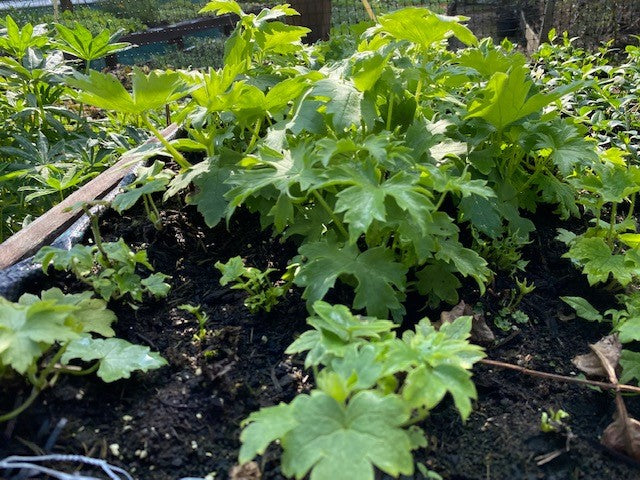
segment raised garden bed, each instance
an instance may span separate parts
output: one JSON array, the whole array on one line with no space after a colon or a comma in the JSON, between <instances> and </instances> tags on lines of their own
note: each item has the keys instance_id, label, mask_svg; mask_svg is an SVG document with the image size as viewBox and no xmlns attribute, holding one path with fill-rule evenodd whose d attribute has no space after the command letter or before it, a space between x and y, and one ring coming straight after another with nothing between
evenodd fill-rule
<instances>
[{"instance_id":1,"label":"raised garden bed","mask_svg":"<svg viewBox=\"0 0 640 480\"><path fill-rule=\"evenodd\" d=\"M104 459L143 479L311 477L315 480L371 480L375 478L635 478L640 454L637 436L640 323L640 239L634 207L640 181L632 135L634 95L639 49L630 46L628 64L594 71L599 90L582 81L586 65L606 65L605 55L572 50L571 42L542 46L533 69L508 43L479 42L460 21L415 8L386 15L358 41L348 33L311 48L301 46L307 30L276 21L294 13L284 6L248 15L234 2L211 2L209 11L240 16L221 70L189 73L134 71L130 94L113 77L95 72L74 79L80 102L134 116L155 134L166 150L111 202L112 208L100 222L91 214L91 235L70 253L45 247L37 256L51 275L27 285L20 304L0 299L1 413L3 437L0 454L69 453ZM150 122L150 114L164 107L182 121L184 137L171 142ZM468 47L452 53L445 45L452 35ZM614 72L615 82L597 76ZM619 130L622 113L628 130Z\"/></svg>"},{"instance_id":2,"label":"raised garden bed","mask_svg":"<svg viewBox=\"0 0 640 480\"><path fill-rule=\"evenodd\" d=\"M259 407L291 400L297 393L311 389L311 378L299 358L285 355L284 350L305 327L306 307L296 291L269 314L251 315L243 305L244 294L219 286L220 275L212 263L240 255L254 266L283 268L296 247L261 232L256 216L243 214L233 220L228 231L224 225L209 230L194 209L174 203L162 210L164 229L159 232L151 227L140 209L125 216L109 215L101 221L105 239L113 240L121 236L134 247L146 247L154 267L172 276L173 289L165 301L149 302L134 312L127 305L111 304L118 316L117 336L158 349L171 366L129 380L107 385L97 380L66 378L16 422L1 427L6 440L0 444L0 455L38 453L55 430L58 434L50 451L92 455L123 467L140 479L168 480L217 472L217 478L225 478L237 462L240 422ZM608 394L575 385L568 385L480 365L473 372L480 396L468 421L463 425L450 401L435 410L423 425L432 444L416 457L445 478L471 479L546 478L634 478L640 474L637 465L598 444L598 434L609 423L615 407ZM531 317L531 324L501 334L487 351L490 358L564 375L576 372L570 358L585 351L607 331L580 320L558 321L565 310L557 296L590 294L586 284L567 259L561 259L562 245L553 240L556 227L567 225L550 222L543 211L535 220L539 227L527 254L532 262L525 275L538 286L521 308ZM562 435L540 433L540 415L550 408L562 408L571 415L570 428L576 437L567 445ZM192 340L198 329L196 320L176 307L185 302L200 304L210 317L207 336L199 343ZM53 279L28 285L32 294L52 285L74 292L84 288L68 276L56 274ZM498 278L490 293L482 299L491 312L511 285L507 278ZM275 447L259 463L265 479L281 479ZM11 389L1 396L0 409L10 408L19 392ZM541 465L539 456L562 450L557 459ZM439 311L409 314L405 326L425 313L436 319ZM631 414L640 415L639 402L629 401ZM462 297L469 303L479 300L476 293ZM61 431L55 429L63 419L65 424ZM338 293L334 301L345 301Z\"/></svg>"}]
</instances>

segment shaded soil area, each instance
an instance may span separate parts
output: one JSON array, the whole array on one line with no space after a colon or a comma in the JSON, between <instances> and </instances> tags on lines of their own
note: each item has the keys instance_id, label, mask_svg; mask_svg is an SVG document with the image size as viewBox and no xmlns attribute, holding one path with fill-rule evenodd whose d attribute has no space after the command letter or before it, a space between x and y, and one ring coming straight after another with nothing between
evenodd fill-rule
<instances>
[{"instance_id":1,"label":"shaded soil area","mask_svg":"<svg viewBox=\"0 0 640 480\"><path fill-rule=\"evenodd\" d=\"M172 291L166 300L146 303L137 310L116 302L110 305L120 318L116 327L119 337L157 349L169 362L169 366L148 374L136 374L129 380L106 384L92 378L61 378L55 388L46 391L26 413L13 422L0 426L0 456L45 452L68 453L90 455L124 467L140 480L174 480L185 477L227 478L238 457L240 422L259 407L289 400L312 386L299 358L286 357L284 350L305 327L306 307L295 290L270 314L251 315L243 305L243 293L220 287L214 263L240 254L252 266L282 268L297 249L261 231L256 217L240 212L227 227L207 228L193 209L175 205L163 210L164 229L157 232L137 213L122 217L108 215L101 224L106 240L122 237L134 246L145 247L156 269L172 276ZM640 479L639 466L600 446L599 437L612 418L615 408L612 395L591 389L524 376L520 373L479 366L474 370L479 399L468 422L463 425L449 400L436 409L423 425L430 438L430 447L416 453L416 459L447 479ZM553 239L557 225L549 224L552 215L541 214L536 221L540 226L525 254L530 261L525 277L538 287L521 305L532 321L504 333L489 323L499 339L486 350L489 358L560 374L576 373L570 360L607 332L607 328L578 320L559 321L567 311L558 299L559 295L586 295L595 305L612 305L611 297L596 297L581 277L561 255L564 248ZM575 437L567 444L564 435L540 433L541 411L562 408L572 416L568 424ZM513 285L511 280L499 277L482 300L490 320ZM193 339L198 327L195 318L176 307L185 303L200 304L210 317L204 340ZM278 448L273 446L257 463L266 479L282 479L278 466ZM0 388L0 411L6 411L29 392L18 384ZM54 284L73 292L84 288L61 274L29 287L33 293ZM640 398L626 398L631 416L640 417ZM460 295L470 304L479 301L470 284ZM542 456L559 451L556 458L539 466ZM418 311L422 306L415 302L407 311ZM421 312L434 318L438 312Z\"/></svg>"}]
</instances>

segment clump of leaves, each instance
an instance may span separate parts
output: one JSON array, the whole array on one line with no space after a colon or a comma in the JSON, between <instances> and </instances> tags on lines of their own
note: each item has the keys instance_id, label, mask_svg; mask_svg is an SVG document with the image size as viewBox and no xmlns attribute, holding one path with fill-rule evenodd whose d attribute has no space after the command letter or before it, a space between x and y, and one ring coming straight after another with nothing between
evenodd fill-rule
<instances>
[{"instance_id":1,"label":"clump of leaves","mask_svg":"<svg viewBox=\"0 0 640 480\"><path fill-rule=\"evenodd\" d=\"M34 261L40 263L45 274L52 265L56 270L71 272L81 281L89 285L105 300L122 298L128 295L133 302L141 302L144 295L160 298L166 297L171 286L165 281L171 277L159 272L153 273L143 277L139 273L142 267L153 272L154 268L148 261L146 250L142 249L134 252L122 238L115 242L103 242L98 223L98 217L91 210L91 205L109 205L104 200L77 204L73 208L81 208L88 217L95 244L91 245L76 244L69 250L48 246L41 248L35 256Z\"/></svg>"},{"instance_id":2,"label":"clump of leaves","mask_svg":"<svg viewBox=\"0 0 640 480\"><path fill-rule=\"evenodd\" d=\"M54 46L64 52L74 56L86 62L85 68L85 72L89 72L91 61L98 59L123 50L127 48L129 44L125 42L116 42L122 33L122 31L111 33L107 30L103 30L95 36L84 26L76 22L73 28L61 24L56 24L56 29L58 33L58 39Z\"/></svg>"},{"instance_id":3,"label":"clump of leaves","mask_svg":"<svg viewBox=\"0 0 640 480\"><path fill-rule=\"evenodd\" d=\"M123 187L122 191L115 197L111 203L111 207L119 213L121 213L131 208L142 198L145 210L148 218L153 224L156 229L162 229L162 223L158 209L152 195L153 193L166 191L168 184L174 176L174 172L164 168L164 162L157 160L147 167L140 167L136 173L136 179L129 184Z\"/></svg>"},{"instance_id":4,"label":"clump of leaves","mask_svg":"<svg viewBox=\"0 0 640 480\"><path fill-rule=\"evenodd\" d=\"M67 79L68 84L78 89L77 97L79 101L106 110L135 116L141 120L144 124L162 144L180 167L185 170L191 166L181 153L166 139L150 119L150 114L155 110L163 108L171 103L188 95L192 88L188 87L177 72L156 70L146 74L139 68L134 68L131 79L132 85L132 92L128 92L122 84L114 75L102 73L92 70L86 75L77 74L72 78Z\"/></svg>"},{"instance_id":5,"label":"clump of leaves","mask_svg":"<svg viewBox=\"0 0 640 480\"><path fill-rule=\"evenodd\" d=\"M610 340L605 344L598 344L601 350L612 352L607 358L615 365L619 363L622 368L621 382L640 381L640 353L626 349L622 350L622 344L631 344L640 340L640 296L637 292L617 296L623 308L615 309L609 309L602 313L582 297L561 297L562 300L575 310L577 316L592 322L610 322L614 336L604 337ZM579 361L578 367L588 373L604 376L606 372L602 370L601 361L592 355L586 359L577 356L574 361ZM589 372L589 364L594 368Z\"/></svg>"},{"instance_id":6,"label":"clump of leaves","mask_svg":"<svg viewBox=\"0 0 640 480\"><path fill-rule=\"evenodd\" d=\"M522 324L527 324L529 321L529 316L518 308L525 296L534 291L536 287L533 283L528 284L526 278L521 281L515 278L516 288L509 291L509 296L507 301L494 317L494 322L497 327L504 331L510 331L513 327L513 323Z\"/></svg>"},{"instance_id":7,"label":"clump of leaves","mask_svg":"<svg viewBox=\"0 0 640 480\"><path fill-rule=\"evenodd\" d=\"M541 413L540 430L545 433L553 432L558 433L567 429L568 427L565 422L571 417L567 412L562 409L553 410L555 409L549 407L548 411L544 411Z\"/></svg>"},{"instance_id":8,"label":"clump of leaves","mask_svg":"<svg viewBox=\"0 0 640 480\"><path fill-rule=\"evenodd\" d=\"M166 361L147 347L132 344L122 339L113 338L115 334L111 326L116 319L115 314L106 308L106 303L102 300L92 298L92 293L66 294L55 288L41 292L40 297L24 293L16 304L0 297L0 377L11 374L17 374L30 382L33 388L31 393L24 403L11 412L0 414L0 423L16 417L32 404L42 390L54 384L60 374L84 375L95 372L106 383L130 377L131 373L138 370L145 372L165 365ZM95 363L83 370L72 363L78 360Z\"/></svg>"},{"instance_id":9,"label":"clump of leaves","mask_svg":"<svg viewBox=\"0 0 640 480\"><path fill-rule=\"evenodd\" d=\"M287 353L308 352L304 364L314 368L318 388L310 393L297 396L291 403L265 408L251 415L244 423L245 428L241 435L242 446L239 461L243 463L264 452L270 443L279 440L283 448L282 467L285 476L301 478L310 473L311 477L319 480L340 478L374 479L374 466L393 476L414 474L412 451L427 445L424 433L416 424L426 417L431 409L450 393L463 419L468 417L476 393L469 370L474 363L484 356L481 348L468 342L471 328L471 317L461 317L436 329L425 319L398 339L393 331L397 326L391 321L353 315L347 307L318 301L312 306L315 314L307 320L313 329L305 333L288 348Z\"/></svg>"},{"instance_id":10,"label":"clump of leaves","mask_svg":"<svg viewBox=\"0 0 640 480\"><path fill-rule=\"evenodd\" d=\"M89 285L105 300L122 298L128 296L133 302L141 302L146 295L158 298L165 297L169 291L170 286L166 281L169 277L162 273L156 272L144 277L139 274L140 266L153 272L153 268L148 260L146 250L132 251L122 238L115 242L102 242L98 245L75 245L69 250L52 247L44 247L36 254L35 261L42 264L42 269L46 273L51 265L57 270L72 272L81 281Z\"/></svg>"},{"instance_id":11,"label":"clump of leaves","mask_svg":"<svg viewBox=\"0 0 640 480\"><path fill-rule=\"evenodd\" d=\"M277 270L270 268L262 271L254 267L247 267L240 255L229 259L225 264L219 261L214 265L221 273L220 283L223 287L232 282L233 284L230 288L244 290L248 295L244 303L251 313L262 311L270 312L273 307L277 305L283 296L288 292L292 285L298 265L292 263L276 283L272 282L268 277Z\"/></svg>"}]
</instances>

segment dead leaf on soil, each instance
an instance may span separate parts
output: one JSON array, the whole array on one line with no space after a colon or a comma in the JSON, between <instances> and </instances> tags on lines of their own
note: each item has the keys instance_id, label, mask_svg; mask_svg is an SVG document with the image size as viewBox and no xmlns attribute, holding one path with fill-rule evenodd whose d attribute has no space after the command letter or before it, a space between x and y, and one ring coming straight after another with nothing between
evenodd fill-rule
<instances>
[{"instance_id":1,"label":"dead leaf on soil","mask_svg":"<svg viewBox=\"0 0 640 480\"><path fill-rule=\"evenodd\" d=\"M481 313L474 313L472 307L468 305L463 300L449 311L445 311L441 312L439 322L434 323L435 328L439 328L444 323L450 323L462 316L472 316L472 321L471 340L479 344L487 344L495 341L495 336L487 324L483 314Z\"/></svg>"},{"instance_id":2,"label":"dead leaf on soil","mask_svg":"<svg viewBox=\"0 0 640 480\"><path fill-rule=\"evenodd\" d=\"M242 465L237 465L232 468L228 478L231 480L260 480L262 475L260 469L258 465L255 461L251 461Z\"/></svg>"},{"instance_id":3,"label":"dead leaf on soil","mask_svg":"<svg viewBox=\"0 0 640 480\"><path fill-rule=\"evenodd\" d=\"M616 403L616 412L614 415L614 420L605 430L601 439L602 444L609 448L625 454L640 462L640 422L629 416L622 396L619 390L617 390L615 399ZM603 338L600 342L590 346L592 351L596 357L610 382L618 386L618 381L615 370L620 353L621 347L617 338L604 342L611 336Z\"/></svg>"},{"instance_id":4,"label":"dead leaf on soil","mask_svg":"<svg viewBox=\"0 0 640 480\"><path fill-rule=\"evenodd\" d=\"M575 356L571 362L580 370L588 376L603 377L607 378L608 374L597 354L593 351L587 354ZM595 347L605 357L614 370L617 366L620 358L622 346L616 335L608 335L593 345L591 345L592 351Z\"/></svg>"},{"instance_id":5,"label":"dead leaf on soil","mask_svg":"<svg viewBox=\"0 0 640 480\"><path fill-rule=\"evenodd\" d=\"M614 416L615 420L604 430L601 440L602 444L609 448L625 454L640 462L640 422L633 418L629 417L625 406L624 414L620 414L619 408Z\"/></svg>"}]
</instances>

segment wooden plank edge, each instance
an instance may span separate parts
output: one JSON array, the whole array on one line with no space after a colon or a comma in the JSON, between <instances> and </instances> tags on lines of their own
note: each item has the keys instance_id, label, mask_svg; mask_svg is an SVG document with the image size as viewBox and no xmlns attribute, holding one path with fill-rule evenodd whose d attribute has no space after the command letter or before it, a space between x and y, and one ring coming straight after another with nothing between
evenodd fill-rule
<instances>
[{"instance_id":1,"label":"wooden plank edge","mask_svg":"<svg viewBox=\"0 0 640 480\"><path fill-rule=\"evenodd\" d=\"M19 231L0 244L0 269L8 268L29 255L33 254L43 246L50 243L82 215L82 211L64 211L79 202L85 202L100 199L118 184L140 159L139 155L125 155L116 163L46 212L24 228ZM172 124L161 132L165 137L171 139L175 136L179 128L177 124ZM146 144L159 142L153 137L144 142Z\"/></svg>"}]
</instances>

